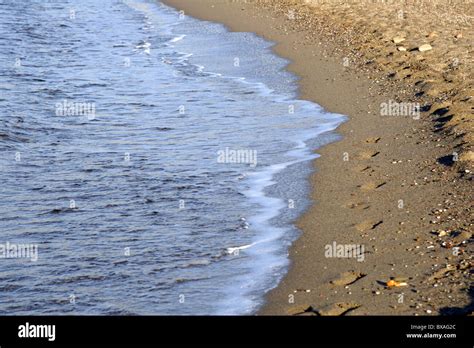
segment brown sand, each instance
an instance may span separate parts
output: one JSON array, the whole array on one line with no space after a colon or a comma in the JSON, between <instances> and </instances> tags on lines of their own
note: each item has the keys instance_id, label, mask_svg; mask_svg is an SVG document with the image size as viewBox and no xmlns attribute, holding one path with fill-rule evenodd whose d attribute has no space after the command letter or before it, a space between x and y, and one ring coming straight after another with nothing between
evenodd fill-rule
<instances>
[{"instance_id":1,"label":"brown sand","mask_svg":"<svg viewBox=\"0 0 474 348\"><path fill-rule=\"evenodd\" d=\"M406 314L411 315L466 313L472 312L472 299L469 294L469 273L472 266L470 237L472 232L472 129L473 125L472 78L473 7L470 1L428 1L408 2L284 0L277 1L209 0L167 0L163 1L197 18L224 23L233 31L249 31L276 42L274 52L293 61L287 69L300 76L301 98L317 102L329 111L349 115L350 119L337 130L344 138L319 150L321 158L315 161L315 173L311 179L314 204L296 224L304 232L290 249L291 268L279 286L269 293L260 314L351 315L377 314L388 315ZM419 120L404 116L381 116L381 105L390 101L418 102L424 107ZM360 245L365 248L364 259L325 257L325 247L334 243ZM390 278L407 286L386 287ZM430 43L432 50L420 52L418 46ZM392 41L396 36L406 39L398 44Z\"/></svg>"}]
</instances>

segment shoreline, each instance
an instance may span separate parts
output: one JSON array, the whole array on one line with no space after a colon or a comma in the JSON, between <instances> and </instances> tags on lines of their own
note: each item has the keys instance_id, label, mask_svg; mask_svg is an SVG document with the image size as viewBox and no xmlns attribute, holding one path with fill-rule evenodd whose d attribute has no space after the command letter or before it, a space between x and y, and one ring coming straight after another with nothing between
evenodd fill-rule
<instances>
[{"instance_id":1,"label":"shoreline","mask_svg":"<svg viewBox=\"0 0 474 348\"><path fill-rule=\"evenodd\" d=\"M408 117L380 117L380 106L396 100L416 101L425 105L423 98L413 99L417 89L403 78L392 80L380 78L385 73L378 62L362 65L345 51L338 40L328 40L323 31L315 32L312 26L306 27L313 10L295 1L281 1L277 6L267 1L241 2L168 0L163 2L197 18L222 23L232 31L251 31L277 44L273 48L275 53L291 61L287 69L299 77L299 99L314 101L328 111L350 116L336 131L343 138L318 150L321 157L313 162L314 171L310 180L312 205L295 224L303 232L289 250L291 265L281 284L266 295L266 303L258 313L264 315L287 315L292 314L317 315L412 315L470 313L472 309L468 292L468 272L471 265L468 256L470 233L469 175L472 162L461 161L449 168L439 161L453 151L450 135L433 136L432 108L422 113L419 120ZM325 248L333 244L364 246L364 262L352 258L326 257ZM444 228L449 241L457 239L456 247L464 251L463 255L454 255L451 249L443 247L443 236L433 233ZM407 287L389 288L385 283L392 277L407 283ZM441 103L434 108L435 112L446 105ZM461 156L469 156L469 150L460 152Z\"/></svg>"}]
</instances>

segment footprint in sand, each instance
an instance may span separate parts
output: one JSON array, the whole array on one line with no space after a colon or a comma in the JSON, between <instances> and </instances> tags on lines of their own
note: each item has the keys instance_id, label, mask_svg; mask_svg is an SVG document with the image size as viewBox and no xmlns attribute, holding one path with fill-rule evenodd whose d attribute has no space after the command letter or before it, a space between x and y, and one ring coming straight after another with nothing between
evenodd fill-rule
<instances>
[{"instance_id":1,"label":"footprint in sand","mask_svg":"<svg viewBox=\"0 0 474 348\"><path fill-rule=\"evenodd\" d=\"M364 160L373 158L380 154L380 152L379 151L365 150L358 153L357 158L360 159Z\"/></svg>"},{"instance_id":2,"label":"footprint in sand","mask_svg":"<svg viewBox=\"0 0 474 348\"><path fill-rule=\"evenodd\" d=\"M366 143L370 143L373 144L377 143L382 139L379 137L370 137L366 139Z\"/></svg>"},{"instance_id":3,"label":"footprint in sand","mask_svg":"<svg viewBox=\"0 0 474 348\"><path fill-rule=\"evenodd\" d=\"M363 232L368 230L372 230L376 228L383 223L383 220L377 221L366 220L354 225L353 225L359 232Z\"/></svg>"},{"instance_id":4,"label":"footprint in sand","mask_svg":"<svg viewBox=\"0 0 474 348\"><path fill-rule=\"evenodd\" d=\"M319 309L312 305L310 306L307 305L290 308L287 312L289 315L304 316L318 315L321 316L339 316L344 315L349 312L358 308L362 306L356 303L347 303L349 302L344 303L340 302L340 303L331 304L324 306Z\"/></svg>"},{"instance_id":5,"label":"footprint in sand","mask_svg":"<svg viewBox=\"0 0 474 348\"><path fill-rule=\"evenodd\" d=\"M378 189L386 185L386 182L377 182L379 183L373 182L369 182L356 186L359 187L361 190L366 191L370 191Z\"/></svg>"},{"instance_id":6,"label":"footprint in sand","mask_svg":"<svg viewBox=\"0 0 474 348\"><path fill-rule=\"evenodd\" d=\"M350 209L365 210L370 208L370 205L366 202L362 201L358 202L354 202L352 201L347 203L343 206Z\"/></svg>"},{"instance_id":7,"label":"footprint in sand","mask_svg":"<svg viewBox=\"0 0 474 348\"><path fill-rule=\"evenodd\" d=\"M308 304L301 304L303 305L298 305L290 307L286 312L289 315L303 315L306 313L312 313L315 315L317 314L314 312L312 307Z\"/></svg>"},{"instance_id":8,"label":"footprint in sand","mask_svg":"<svg viewBox=\"0 0 474 348\"><path fill-rule=\"evenodd\" d=\"M353 171L358 172L364 172L369 173L374 171L371 166L366 165L362 164L361 165L357 165L352 168Z\"/></svg>"},{"instance_id":9,"label":"footprint in sand","mask_svg":"<svg viewBox=\"0 0 474 348\"><path fill-rule=\"evenodd\" d=\"M347 314L348 312L356 309L360 307L360 305L356 303L336 303L321 308L315 311L318 315L323 316L339 316Z\"/></svg>"},{"instance_id":10,"label":"footprint in sand","mask_svg":"<svg viewBox=\"0 0 474 348\"><path fill-rule=\"evenodd\" d=\"M344 272L342 273L332 280L329 282L333 285L340 286L344 286L349 285L354 283L360 279L366 276L366 274L354 271L347 271L349 272Z\"/></svg>"}]
</instances>

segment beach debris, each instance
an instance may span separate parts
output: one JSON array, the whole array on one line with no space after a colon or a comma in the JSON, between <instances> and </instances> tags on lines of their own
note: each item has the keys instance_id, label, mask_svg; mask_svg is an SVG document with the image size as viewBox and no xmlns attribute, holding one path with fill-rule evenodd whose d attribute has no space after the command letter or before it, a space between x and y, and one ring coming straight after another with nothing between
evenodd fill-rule
<instances>
[{"instance_id":1,"label":"beach debris","mask_svg":"<svg viewBox=\"0 0 474 348\"><path fill-rule=\"evenodd\" d=\"M305 289L297 288L299 289L295 289L294 292L294 293L301 292L310 293L311 291L311 289Z\"/></svg>"},{"instance_id":2,"label":"beach debris","mask_svg":"<svg viewBox=\"0 0 474 348\"><path fill-rule=\"evenodd\" d=\"M401 287L409 285L406 282L406 278L400 277L390 277L390 280L385 283L386 287L390 288L397 287Z\"/></svg>"},{"instance_id":3,"label":"beach debris","mask_svg":"<svg viewBox=\"0 0 474 348\"><path fill-rule=\"evenodd\" d=\"M389 280L386 284L386 286L390 288L393 287L399 287L405 286L409 285L405 282L398 282L394 280Z\"/></svg>"},{"instance_id":4,"label":"beach debris","mask_svg":"<svg viewBox=\"0 0 474 348\"><path fill-rule=\"evenodd\" d=\"M405 38L401 36L397 36L393 38L393 42L396 44L400 43L406 40L405 39Z\"/></svg>"},{"instance_id":5,"label":"beach debris","mask_svg":"<svg viewBox=\"0 0 474 348\"><path fill-rule=\"evenodd\" d=\"M347 271L349 272L344 272L339 275L334 279L329 282L333 285L340 286L342 286L349 285L354 283L358 280L366 276L366 274L358 272L352 271Z\"/></svg>"},{"instance_id":6,"label":"beach debris","mask_svg":"<svg viewBox=\"0 0 474 348\"><path fill-rule=\"evenodd\" d=\"M316 310L316 313L321 316L339 316L347 314L348 312L356 309L362 306L356 303L336 303L334 304L328 305Z\"/></svg>"},{"instance_id":7,"label":"beach debris","mask_svg":"<svg viewBox=\"0 0 474 348\"><path fill-rule=\"evenodd\" d=\"M432 46L429 44L424 44L420 46L419 45L418 49L421 53L422 52L428 51L432 49Z\"/></svg>"},{"instance_id":8,"label":"beach debris","mask_svg":"<svg viewBox=\"0 0 474 348\"><path fill-rule=\"evenodd\" d=\"M453 248L454 245L453 244L451 241L446 241L441 244L444 248L449 249Z\"/></svg>"}]
</instances>

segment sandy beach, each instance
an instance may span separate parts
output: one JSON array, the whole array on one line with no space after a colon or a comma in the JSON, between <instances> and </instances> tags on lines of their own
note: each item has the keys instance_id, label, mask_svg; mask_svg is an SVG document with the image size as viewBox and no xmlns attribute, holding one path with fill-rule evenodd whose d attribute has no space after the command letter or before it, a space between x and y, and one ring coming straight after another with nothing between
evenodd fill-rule
<instances>
[{"instance_id":1,"label":"sandy beach","mask_svg":"<svg viewBox=\"0 0 474 348\"><path fill-rule=\"evenodd\" d=\"M292 62L287 69L300 77L300 98L314 101L329 111L347 115L350 120L337 129L343 139L316 151L322 156L314 162L315 171L311 179L313 205L296 223L303 233L288 251L292 266L280 285L267 294L266 303L260 311L261 315L416 315L469 314L473 310L469 276L472 268L472 227L473 115L472 80L473 1L419 1L415 3L402 1L289 1L166 0L165 3L184 11L186 15L225 24L230 30L252 32L276 43L273 51Z\"/></svg>"}]
</instances>

